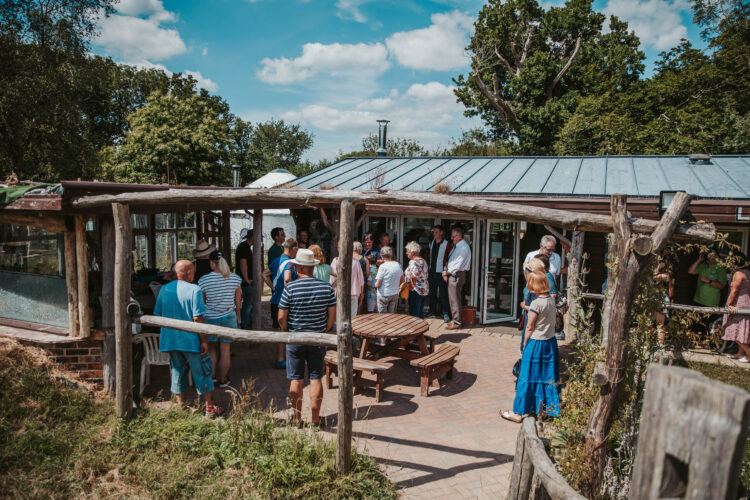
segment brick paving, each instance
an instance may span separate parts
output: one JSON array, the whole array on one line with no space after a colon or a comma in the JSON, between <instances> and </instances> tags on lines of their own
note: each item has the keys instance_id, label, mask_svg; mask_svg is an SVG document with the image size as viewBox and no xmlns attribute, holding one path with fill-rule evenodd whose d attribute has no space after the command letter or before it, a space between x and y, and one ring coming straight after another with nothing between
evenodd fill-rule
<instances>
[{"instance_id":1,"label":"brick paving","mask_svg":"<svg viewBox=\"0 0 750 500\"><path fill-rule=\"evenodd\" d=\"M405 360L388 357L380 360L394 365L387 373L382 402L375 403L373 389L361 389L354 397L354 438L357 449L377 459L405 499L458 498L504 498L507 492L518 426L499 418L498 410L512 407L514 387L511 369L519 354L519 336L515 328L503 327L476 328L454 331L445 330L442 321L430 320L431 331L442 332L437 343L450 342L461 344L453 380L441 379L441 389L431 388L429 398L419 396L419 372ZM276 415L286 419L289 414L287 398L288 383L284 371L273 369L274 347L270 345L255 346L234 344L231 373L232 387L240 388L251 379L263 403L278 408ZM152 367L152 381L143 396L163 402L169 398L168 367ZM337 413L337 386L334 378L334 389L325 391L321 414L327 417L329 424L322 432L325 437L334 438ZM222 404L230 404L230 390L217 389L217 400ZM309 404L306 391L302 418L310 421Z\"/></svg>"}]
</instances>

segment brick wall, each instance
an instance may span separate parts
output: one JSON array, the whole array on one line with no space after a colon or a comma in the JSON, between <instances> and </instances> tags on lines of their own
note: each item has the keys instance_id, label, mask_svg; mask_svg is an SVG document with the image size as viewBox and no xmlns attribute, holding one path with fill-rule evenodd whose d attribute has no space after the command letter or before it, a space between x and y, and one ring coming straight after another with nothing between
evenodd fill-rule
<instances>
[{"instance_id":1,"label":"brick wall","mask_svg":"<svg viewBox=\"0 0 750 500\"><path fill-rule=\"evenodd\" d=\"M20 341L24 344L41 348L47 352L53 362L58 363L63 369L77 373L82 379L98 385L103 385L102 348L102 342L98 340L76 340L62 343L43 343L27 341Z\"/></svg>"}]
</instances>

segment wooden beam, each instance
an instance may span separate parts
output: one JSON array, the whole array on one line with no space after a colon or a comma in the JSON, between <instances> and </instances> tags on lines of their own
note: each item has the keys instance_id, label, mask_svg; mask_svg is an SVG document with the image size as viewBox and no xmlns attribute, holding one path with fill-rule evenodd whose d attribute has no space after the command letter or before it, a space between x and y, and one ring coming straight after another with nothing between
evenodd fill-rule
<instances>
[{"instance_id":1,"label":"wooden beam","mask_svg":"<svg viewBox=\"0 0 750 500\"><path fill-rule=\"evenodd\" d=\"M148 255L147 257L148 263L147 267L157 268L156 244L155 229L156 219L155 214L149 214L148 219L147 238L148 242L147 249Z\"/></svg>"},{"instance_id":2,"label":"wooden beam","mask_svg":"<svg viewBox=\"0 0 750 500\"><path fill-rule=\"evenodd\" d=\"M102 344L103 372L103 385L107 392L114 393L115 389L116 360L115 323L114 282L116 253L115 242L115 231L114 222L111 216L106 215L99 218L102 255L101 269L102 273L102 327L105 337Z\"/></svg>"},{"instance_id":3,"label":"wooden beam","mask_svg":"<svg viewBox=\"0 0 750 500\"><path fill-rule=\"evenodd\" d=\"M63 217L57 215L53 216L38 214L39 215L23 214L17 214L6 211L0 211L0 224L4 224L37 227L52 232L63 233L68 230Z\"/></svg>"},{"instance_id":4,"label":"wooden beam","mask_svg":"<svg viewBox=\"0 0 750 500\"><path fill-rule=\"evenodd\" d=\"M309 332L293 332L244 330L188 321L179 320L158 316L144 315L132 319L141 325L160 328L164 327L187 332L211 336L236 342L257 343L284 343L288 344L333 347L337 345L336 339L332 334Z\"/></svg>"},{"instance_id":5,"label":"wooden beam","mask_svg":"<svg viewBox=\"0 0 750 500\"><path fill-rule=\"evenodd\" d=\"M64 237L64 254L68 310L69 336L74 337L80 337L79 321L78 300L77 270L76 267L75 232L67 231L63 233Z\"/></svg>"},{"instance_id":6,"label":"wooden beam","mask_svg":"<svg viewBox=\"0 0 750 500\"><path fill-rule=\"evenodd\" d=\"M115 331L116 351L116 377L115 381L116 405L116 415L120 418L129 419L131 415L133 402L132 367L132 336L127 308L130 298L132 263L132 227L128 205L113 202L112 207L115 230L114 306Z\"/></svg>"},{"instance_id":7,"label":"wooden beam","mask_svg":"<svg viewBox=\"0 0 750 500\"><path fill-rule=\"evenodd\" d=\"M83 215L75 215L75 242L78 296L79 324L79 338L89 338L91 330L91 324L88 279L88 257L86 227L87 218Z\"/></svg>"},{"instance_id":8,"label":"wooden beam","mask_svg":"<svg viewBox=\"0 0 750 500\"><path fill-rule=\"evenodd\" d=\"M185 188L154 192L127 193L112 195L83 196L72 201L72 206L77 209L96 207L115 202L145 205L156 202L178 204L214 201L218 203L237 201L254 202L262 201L277 202L295 202L305 206L348 200L353 200L358 203L375 203L389 205L427 206L442 210L459 211L473 215L550 225L567 229L609 233L613 230L613 221L611 216L580 213L550 208L543 208L486 200L469 196L405 191L355 191L333 190L273 189L197 189ZM713 224L678 224L673 240L712 242L716 236ZM658 221L634 219L629 221L634 233L651 233L656 229Z\"/></svg>"},{"instance_id":9,"label":"wooden beam","mask_svg":"<svg viewBox=\"0 0 750 500\"><path fill-rule=\"evenodd\" d=\"M578 323L578 316L580 313L579 303L582 298L581 293L583 284L584 274L581 269L585 232L581 231L573 231L569 253L567 298L568 308L568 328L566 332L569 341L573 342L577 339L578 333L581 327Z\"/></svg>"},{"instance_id":10,"label":"wooden beam","mask_svg":"<svg viewBox=\"0 0 750 500\"><path fill-rule=\"evenodd\" d=\"M352 416L353 408L353 375L351 309L351 287L354 221L355 208L351 201L345 200L341 202L340 213L340 223L338 244L339 252L336 287L337 301L336 315L339 384L338 395L338 414L336 468L339 475L347 474L351 467Z\"/></svg>"},{"instance_id":11,"label":"wooden beam","mask_svg":"<svg viewBox=\"0 0 750 500\"><path fill-rule=\"evenodd\" d=\"M262 209L256 209L253 214L253 260L252 264L253 274L253 310L251 322L253 330L261 330L263 326L262 301L262 296L264 284L262 277L264 252L262 240L263 228L262 220L263 218L263 213Z\"/></svg>"}]
</instances>

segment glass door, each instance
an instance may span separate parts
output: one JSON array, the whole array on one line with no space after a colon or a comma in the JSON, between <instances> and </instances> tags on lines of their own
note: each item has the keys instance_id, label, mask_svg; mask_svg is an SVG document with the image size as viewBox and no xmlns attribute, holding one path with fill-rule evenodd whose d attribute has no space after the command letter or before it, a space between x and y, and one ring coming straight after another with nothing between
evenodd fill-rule
<instances>
[{"instance_id":1,"label":"glass door","mask_svg":"<svg viewBox=\"0 0 750 500\"><path fill-rule=\"evenodd\" d=\"M516 318L517 304L516 277L518 273L515 273L519 239L516 223L497 220L487 220L484 259L484 288L482 314L482 323L489 323L514 320Z\"/></svg>"},{"instance_id":2,"label":"glass door","mask_svg":"<svg viewBox=\"0 0 750 500\"><path fill-rule=\"evenodd\" d=\"M478 294L473 292L478 291L478 286L476 280L479 273L474 272L478 264L478 223L476 218L469 219L441 217L439 224L443 227L445 238L451 241L451 229L458 226L464 230L464 240L469 244L471 251L471 265L462 292L462 304L477 307L476 299Z\"/></svg>"}]
</instances>

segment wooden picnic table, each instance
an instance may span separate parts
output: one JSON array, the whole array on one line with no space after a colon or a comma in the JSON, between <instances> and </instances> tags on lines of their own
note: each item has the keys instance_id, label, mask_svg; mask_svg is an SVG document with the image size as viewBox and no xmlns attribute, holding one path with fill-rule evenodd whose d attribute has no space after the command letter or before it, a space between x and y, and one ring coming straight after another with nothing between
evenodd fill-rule
<instances>
[{"instance_id":1,"label":"wooden picnic table","mask_svg":"<svg viewBox=\"0 0 750 500\"><path fill-rule=\"evenodd\" d=\"M429 350L425 342L424 333L429 330L429 324L423 319L404 314L384 313L378 314L359 315L353 318L351 322L353 334L362 338L362 345L360 351L360 358L367 357L376 358L380 355L386 354L410 360L418 358L429 354ZM410 341L416 341L420 351L409 350L407 347ZM385 345L378 345L372 341L376 339L381 339L385 341Z\"/></svg>"}]
</instances>

